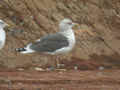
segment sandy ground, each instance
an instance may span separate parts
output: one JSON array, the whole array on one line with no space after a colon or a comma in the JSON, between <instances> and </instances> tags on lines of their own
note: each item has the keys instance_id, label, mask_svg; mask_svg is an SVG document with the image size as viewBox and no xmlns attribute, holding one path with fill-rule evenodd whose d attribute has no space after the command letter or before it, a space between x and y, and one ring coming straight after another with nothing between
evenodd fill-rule
<instances>
[{"instance_id":1,"label":"sandy ground","mask_svg":"<svg viewBox=\"0 0 120 90\"><path fill-rule=\"evenodd\" d=\"M95 71L97 70L92 71L88 71L70 70L68 71L49 71L45 72L33 71L4 71L0 72L0 90L102 90L120 90L120 70L107 70L99 71L101 70Z\"/></svg>"}]
</instances>

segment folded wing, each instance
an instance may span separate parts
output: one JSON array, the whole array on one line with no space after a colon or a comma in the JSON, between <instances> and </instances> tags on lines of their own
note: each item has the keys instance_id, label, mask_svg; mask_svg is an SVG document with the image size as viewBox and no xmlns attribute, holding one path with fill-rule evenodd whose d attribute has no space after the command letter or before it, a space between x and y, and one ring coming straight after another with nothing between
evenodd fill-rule
<instances>
[{"instance_id":1,"label":"folded wing","mask_svg":"<svg viewBox=\"0 0 120 90\"><path fill-rule=\"evenodd\" d=\"M30 46L31 49L39 52L52 52L56 51L56 50L61 48L66 47L69 45L69 42L67 38L61 34L59 33L55 34L50 34L41 38L39 41L37 41Z\"/></svg>"}]
</instances>

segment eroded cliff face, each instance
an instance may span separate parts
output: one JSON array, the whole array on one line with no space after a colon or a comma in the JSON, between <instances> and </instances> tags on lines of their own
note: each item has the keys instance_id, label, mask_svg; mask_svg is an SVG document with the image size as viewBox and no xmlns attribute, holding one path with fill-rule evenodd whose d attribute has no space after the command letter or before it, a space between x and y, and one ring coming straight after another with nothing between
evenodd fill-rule
<instances>
[{"instance_id":1,"label":"eroded cliff face","mask_svg":"<svg viewBox=\"0 0 120 90\"><path fill-rule=\"evenodd\" d=\"M38 53L26 55L22 55L18 53L15 52L15 48L22 47L30 42L35 40L49 33L54 33L58 31L58 24L62 19L66 17L71 19L76 22L80 24L80 28L79 30L75 30L76 38L77 43L74 49L71 53L61 56L61 60L71 61L75 59L78 60L90 60L96 62L98 62L103 65L115 65L115 66L119 64L120 62L120 56L117 54L120 54L120 1L118 0L1 0L0 3L0 18L2 19L11 25L12 26L7 29L6 28L7 35L7 39L5 47L1 50L0 54L0 66L3 67L15 68L16 67L31 67L35 65L41 66L48 65L54 65L55 63L55 57L54 59L49 56L38 54ZM85 31L89 31L91 33L89 33Z\"/></svg>"}]
</instances>

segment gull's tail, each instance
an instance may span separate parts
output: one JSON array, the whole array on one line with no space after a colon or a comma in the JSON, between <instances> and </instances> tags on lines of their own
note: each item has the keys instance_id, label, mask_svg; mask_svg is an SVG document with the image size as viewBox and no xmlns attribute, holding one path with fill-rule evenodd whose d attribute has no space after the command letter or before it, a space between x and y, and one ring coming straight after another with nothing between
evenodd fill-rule
<instances>
[{"instance_id":1,"label":"gull's tail","mask_svg":"<svg viewBox=\"0 0 120 90\"><path fill-rule=\"evenodd\" d=\"M29 47L33 44L31 43L26 46L27 47L21 48L17 48L15 49L16 51L21 53L24 54L36 52Z\"/></svg>"}]
</instances>

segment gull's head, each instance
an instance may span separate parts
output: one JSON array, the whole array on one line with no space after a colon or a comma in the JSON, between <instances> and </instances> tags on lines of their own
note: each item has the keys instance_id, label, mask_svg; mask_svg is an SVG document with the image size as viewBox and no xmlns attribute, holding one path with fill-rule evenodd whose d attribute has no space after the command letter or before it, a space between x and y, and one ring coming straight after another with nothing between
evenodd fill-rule
<instances>
[{"instance_id":1,"label":"gull's head","mask_svg":"<svg viewBox=\"0 0 120 90\"><path fill-rule=\"evenodd\" d=\"M0 27L3 28L6 26L7 26L9 25L2 20L0 20Z\"/></svg>"},{"instance_id":2,"label":"gull's head","mask_svg":"<svg viewBox=\"0 0 120 90\"><path fill-rule=\"evenodd\" d=\"M66 18L64 19L60 22L59 27L60 31L62 31L71 30L74 25L76 25L76 23L73 23L72 20Z\"/></svg>"}]
</instances>

